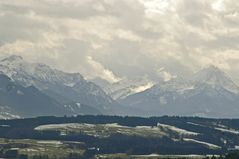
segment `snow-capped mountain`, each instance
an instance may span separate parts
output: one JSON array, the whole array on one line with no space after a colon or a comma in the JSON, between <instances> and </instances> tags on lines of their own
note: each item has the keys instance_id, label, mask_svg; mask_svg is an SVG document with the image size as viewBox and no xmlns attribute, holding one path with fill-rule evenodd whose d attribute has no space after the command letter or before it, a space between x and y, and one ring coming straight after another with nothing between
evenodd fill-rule
<instances>
[{"instance_id":1,"label":"snow-capped mountain","mask_svg":"<svg viewBox=\"0 0 239 159\"><path fill-rule=\"evenodd\" d=\"M227 74L226 76L226 73L222 71L218 68L214 66L210 66L206 68L205 68L198 72L193 76L192 81L196 84L200 84L202 83L207 84L214 88L221 87L222 87L230 92L237 94L239 93L239 88Z\"/></svg>"},{"instance_id":2,"label":"snow-capped mountain","mask_svg":"<svg viewBox=\"0 0 239 159\"><path fill-rule=\"evenodd\" d=\"M191 79L187 80L179 78L173 79L164 83L160 83L145 91L140 93L134 94L120 101L123 104L128 105L135 108L139 108L145 111L145 114L150 115L186 115L190 116L193 115L209 117L237 117L239 114L239 103L238 86L223 72L219 69L213 66L204 69L195 74Z\"/></svg>"},{"instance_id":3,"label":"snow-capped mountain","mask_svg":"<svg viewBox=\"0 0 239 159\"><path fill-rule=\"evenodd\" d=\"M101 87L105 92L115 100L121 100L125 98L130 95L145 91L147 89L151 88L154 84L155 83L147 79L134 79L132 80L124 78L117 82L113 83L104 82L104 80L98 78L93 80L92 81Z\"/></svg>"},{"instance_id":4,"label":"snow-capped mountain","mask_svg":"<svg viewBox=\"0 0 239 159\"><path fill-rule=\"evenodd\" d=\"M212 66L205 68L198 72L190 79L184 79L179 77L166 81L161 81L156 84L144 78L132 80L124 79L113 84L101 79L93 80L94 83L86 80L78 73L67 73L50 67L44 64L27 62L22 57L16 56L11 56L0 61L0 118L12 118L22 116L26 116L76 114L93 114L142 115L146 116L153 115L176 115L214 117L238 117L239 113L239 88L228 75L216 67Z\"/></svg>"},{"instance_id":5,"label":"snow-capped mountain","mask_svg":"<svg viewBox=\"0 0 239 159\"><path fill-rule=\"evenodd\" d=\"M91 82L86 81L79 73L67 73L56 69L52 69L52 68L44 64L38 63L33 63L25 61L22 57L13 55L4 59L0 61L0 71L6 75L19 84L23 85L25 87L34 86L41 91L57 101L63 105L66 105L70 103L79 103L86 106L90 106L99 111L103 113L107 113L111 111L111 107L114 102L114 100L109 96L98 86ZM74 111L78 112L77 110Z\"/></svg>"},{"instance_id":6,"label":"snow-capped mountain","mask_svg":"<svg viewBox=\"0 0 239 159\"><path fill-rule=\"evenodd\" d=\"M63 84L67 86L73 86L78 82L82 81L83 77L78 73L67 73L54 69L52 69L48 66L44 64L38 63L30 63L26 61L21 57L19 56L13 55L11 56L6 58L0 61L0 68L1 72L2 72L15 81L19 82L20 83L25 86L29 86L33 85L39 88L40 89L47 89L47 88L44 83L59 83Z\"/></svg>"}]
</instances>

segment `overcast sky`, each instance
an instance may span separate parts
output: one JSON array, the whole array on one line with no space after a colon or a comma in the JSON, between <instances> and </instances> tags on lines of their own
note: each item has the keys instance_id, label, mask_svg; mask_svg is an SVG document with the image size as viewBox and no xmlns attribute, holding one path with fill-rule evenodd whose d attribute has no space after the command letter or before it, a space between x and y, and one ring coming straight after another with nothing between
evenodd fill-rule
<instances>
[{"instance_id":1,"label":"overcast sky","mask_svg":"<svg viewBox=\"0 0 239 159\"><path fill-rule=\"evenodd\" d=\"M112 82L125 78L147 77L154 80L160 77L169 78L176 75L188 76L192 73L211 64L220 68L229 74L235 79L239 78L239 5L238 0L0 0L0 56L6 56L10 54L20 55L27 60L42 62L65 71L82 73L87 78L100 77Z\"/></svg>"}]
</instances>

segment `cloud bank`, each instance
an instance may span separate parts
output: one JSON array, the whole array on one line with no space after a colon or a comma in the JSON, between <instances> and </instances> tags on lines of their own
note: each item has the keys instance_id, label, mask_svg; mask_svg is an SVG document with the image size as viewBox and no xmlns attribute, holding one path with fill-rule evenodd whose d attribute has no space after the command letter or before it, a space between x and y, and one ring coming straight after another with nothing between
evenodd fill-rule
<instances>
[{"instance_id":1,"label":"cloud bank","mask_svg":"<svg viewBox=\"0 0 239 159\"><path fill-rule=\"evenodd\" d=\"M131 78L145 77L146 76L152 80L158 80L163 74L158 72L163 67L166 80L172 76L188 76L202 68L212 64L221 68L237 80L239 67L239 5L236 0L119 0L38 0L25 0L21 1L17 0L0 0L0 56L6 56L10 54L15 54L23 56L27 60L42 62L46 63L56 68L71 72L80 72L87 78L91 78L100 77L109 81L114 82L126 77Z\"/></svg>"}]
</instances>

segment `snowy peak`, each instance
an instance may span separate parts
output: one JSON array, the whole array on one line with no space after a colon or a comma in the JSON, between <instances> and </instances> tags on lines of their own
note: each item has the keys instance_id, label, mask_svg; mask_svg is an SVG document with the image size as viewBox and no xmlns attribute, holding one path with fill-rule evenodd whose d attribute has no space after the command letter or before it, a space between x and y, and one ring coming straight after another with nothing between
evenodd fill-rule
<instances>
[{"instance_id":1,"label":"snowy peak","mask_svg":"<svg viewBox=\"0 0 239 159\"><path fill-rule=\"evenodd\" d=\"M39 63L33 63L26 61L21 57L20 56L12 55L0 61L0 70L9 77L14 80L25 86L36 85L39 89L41 86L39 85L44 85L44 83L62 83L68 86L72 86L82 80L83 80L83 77L78 73L67 73L54 69L47 65Z\"/></svg>"},{"instance_id":2,"label":"snowy peak","mask_svg":"<svg viewBox=\"0 0 239 159\"><path fill-rule=\"evenodd\" d=\"M153 82L149 80L144 78L140 79L129 79L125 78L115 83L111 84L109 84L106 86L105 87L101 86L107 94L111 96L112 98L116 100L120 100L126 98L126 97L136 93L142 92L152 87L153 87L154 83Z\"/></svg>"},{"instance_id":3,"label":"snowy peak","mask_svg":"<svg viewBox=\"0 0 239 159\"><path fill-rule=\"evenodd\" d=\"M111 105L113 107L114 102L111 97L108 96L101 88L86 80L84 78L80 73L70 73L64 72L60 70L54 69L47 65L41 63L37 63L29 62L24 60L20 57L14 55L4 59L0 61L0 72L5 75L9 77L12 81L22 86L26 87L33 86L51 98L62 104L79 102L88 106L91 106L97 109L102 110L107 113L111 111L106 112L103 108L111 109Z\"/></svg>"},{"instance_id":4,"label":"snowy peak","mask_svg":"<svg viewBox=\"0 0 239 159\"><path fill-rule=\"evenodd\" d=\"M127 105L133 108L137 108L143 111L150 116L159 115L176 115L183 116L187 115L191 116L218 117L224 118L229 117L237 117L239 113L238 105L239 103L239 89L237 85L233 82L229 76L218 68L214 66L210 66L198 72L192 77L189 79L185 79L178 77L174 79L164 82L160 82L149 89L140 93L133 94L119 101L122 104Z\"/></svg>"},{"instance_id":5,"label":"snowy peak","mask_svg":"<svg viewBox=\"0 0 239 159\"><path fill-rule=\"evenodd\" d=\"M193 81L198 81L210 83L215 84L223 80L230 80L230 78L222 71L218 68L214 66L210 66L208 67L203 69L196 73L193 78L195 80Z\"/></svg>"},{"instance_id":6,"label":"snowy peak","mask_svg":"<svg viewBox=\"0 0 239 159\"><path fill-rule=\"evenodd\" d=\"M227 74L218 68L214 66L210 66L208 67L203 69L194 75L193 79L191 80L196 84L205 84L209 85L214 88L219 87L223 88L229 91L237 94L239 93L239 89L238 87Z\"/></svg>"},{"instance_id":7,"label":"snowy peak","mask_svg":"<svg viewBox=\"0 0 239 159\"><path fill-rule=\"evenodd\" d=\"M158 94L162 92L162 91L165 92L173 92L184 93L184 91L190 90L194 88L194 84L186 80L179 76L179 77L174 78L168 81L159 83L153 87L153 90L152 88L154 94Z\"/></svg>"}]
</instances>

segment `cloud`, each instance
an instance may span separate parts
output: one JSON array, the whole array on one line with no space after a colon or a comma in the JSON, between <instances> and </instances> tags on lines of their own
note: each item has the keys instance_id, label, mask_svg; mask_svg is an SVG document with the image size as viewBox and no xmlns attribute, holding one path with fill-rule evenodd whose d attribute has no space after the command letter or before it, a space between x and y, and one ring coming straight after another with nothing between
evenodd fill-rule
<instances>
[{"instance_id":1,"label":"cloud","mask_svg":"<svg viewBox=\"0 0 239 159\"><path fill-rule=\"evenodd\" d=\"M116 81L121 78L125 77L130 78L147 77L155 81L162 77L167 80L177 75L183 76L187 76L210 64L217 65L236 79L238 75L239 47L239 6L236 0L119 0L42 0L38 1L32 0L24 0L24 2L17 0L2 0L0 3L0 56L12 54L17 54L22 56L28 60L46 63L56 68L71 72L79 72L88 78L101 77L109 81ZM160 68L164 68L164 71L159 73Z\"/></svg>"},{"instance_id":2,"label":"cloud","mask_svg":"<svg viewBox=\"0 0 239 159\"><path fill-rule=\"evenodd\" d=\"M212 5L212 9L213 9L220 12L222 11L226 11L225 10L224 0L219 0L215 1L214 3L212 3L211 7Z\"/></svg>"},{"instance_id":3,"label":"cloud","mask_svg":"<svg viewBox=\"0 0 239 159\"><path fill-rule=\"evenodd\" d=\"M149 15L149 17L154 15L155 14L164 14L169 7L169 5L170 1L168 0L140 0L140 1L145 7L145 12L148 17Z\"/></svg>"},{"instance_id":4,"label":"cloud","mask_svg":"<svg viewBox=\"0 0 239 159\"><path fill-rule=\"evenodd\" d=\"M87 61L90 65L91 66L94 73L91 78L101 77L103 79L107 80L109 82L114 83L120 81L121 79L115 75L114 74L113 72L108 69L104 68L104 66L98 62L94 60L91 56L88 56L87 59Z\"/></svg>"},{"instance_id":5,"label":"cloud","mask_svg":"<svg viewBox=\"0 0 239 159\"><path fill-rule=\"evenodd\" d=\"M143 92L144 91L150 88L155 84L151 82L147 83L145 85L139 86L135 88L132 88L131 91L135 93Z\"/></svg>"},{"instance_id":6,"label":"cloud","mask_svg":"<svg viewBox=\"0 0 239 159\"><path fill-rule=\"evenodd\" d=\"M175 78L178 76L174 75L173 75L169 72L164 69L166 68L161 68L157 70L157 74L161 80L165 81L165 82Z\"/></svg>"}]
</instances>

